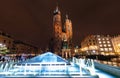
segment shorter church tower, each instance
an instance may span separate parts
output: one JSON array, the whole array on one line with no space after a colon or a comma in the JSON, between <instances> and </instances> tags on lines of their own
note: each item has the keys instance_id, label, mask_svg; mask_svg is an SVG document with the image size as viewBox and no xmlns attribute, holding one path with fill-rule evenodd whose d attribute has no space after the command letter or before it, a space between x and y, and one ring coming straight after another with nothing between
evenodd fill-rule
<instances>
[{"instance_id":1,"label":"shorter church tower","mask_svg":"<svg viewBox=\"0 0 120 78\"><path fill-rule=\"evenodd\" d=\"M66 31L65 29L66 32L67 40L69 48L72 47L70 45L72 41L72 23L70 19L69 20L68 15L66 15L65 24Z\"/></svg>"},{"instance_id":2,"label":"shorter church tower","mask_svg":"<svg viewBox=\"0 0 120 78\"><path fill-rule=\"evenodd\" d=\"M62 37L63 35L62 42L62 57L67 58L71 57L72 55L71 54L72 50L71 52L72 44L72 23L70 19L69 20L68 15L66 15L65 23L63 29L64 27L64 31Z\"/></svg>"}]
</instances>

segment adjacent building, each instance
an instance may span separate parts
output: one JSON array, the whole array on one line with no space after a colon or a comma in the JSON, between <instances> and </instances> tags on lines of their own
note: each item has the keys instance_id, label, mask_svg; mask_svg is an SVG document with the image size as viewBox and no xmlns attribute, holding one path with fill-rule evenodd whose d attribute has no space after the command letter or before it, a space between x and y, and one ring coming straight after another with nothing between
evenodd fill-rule
<instances>
[{"instance_id":1,"label":"adjacent building","mask_svg":"<svg viewBox=\"0 0 120 78\"><path fill-rule=\"evenodd\" d=\"M113 55L114 54L114 50L113 45L111 39L112 38L108 35L90 35L86 37L85 38L81 43L81 50L89 54L98 54L109 55Z\"/></svg>"},{"instance_id":2,"label":"adjacent building","mask_svg":"<svg viewBox=\"0 0 120 78\"><path fill-rule=\"evenodd\" d=\"M21 41L15 40L8 34L1 31L0 32L0 55L6 54L13 55L20 55L24 53L25 54L32 54L33 55L40 54L41 50L40 50L36 47L32 45L25 43Z\"/></svg>"},{"instance_id":3,"label":"adjacent building","mask_svg":"<svg viewBox=\"0 0 120 78\"><path fill-rule=\"evenodd\" d=\"M83 51L87 53L88 54L93 54L98 53L98 43L96 39L96 36L94 35L90 35L86 37L85 37L81 43L81 51Z\"/></svg>"},{"instance_id":4,"label":"adjacent building","mask_svg":"<svg viewBox=\"0 0 120 78\"><path fill-rule=\"evenodd\" d=\"M14 54L19 55L25 54L30 55L34 55L41 54L38 52L38 48L34 46L21 41L17 40L15 40L14 43Z\"/></svg>"},{"instance_id":5,"label":"adjacent building","mask_svg":"<svg viewBox=\"0 0 120 78\"><path fill-rule=\"evenodd\" d=\"M115 35L112 39L112 42L115 52L120 55L120 35L116 36Z\"/></svg>"},{"instance_id":6,"label":"adjacent building","mask_svg":"<svg viewBox=\"0 0 120 78\"><path fill-rule=\"evenodd\" d=\"M0 32L0 54L4 54L9 53L9 54L12 53L12 52L13 48L12 50L13 46L13 40L14 42L13 38L10 38L12 37L8 34L1 31Z\"/></svg>"}]
</instances>

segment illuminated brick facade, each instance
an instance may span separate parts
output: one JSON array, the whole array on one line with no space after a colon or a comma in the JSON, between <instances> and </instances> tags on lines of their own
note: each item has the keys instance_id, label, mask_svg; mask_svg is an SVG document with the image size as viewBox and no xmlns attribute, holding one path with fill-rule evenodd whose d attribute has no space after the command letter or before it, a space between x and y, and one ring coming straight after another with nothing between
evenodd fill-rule
<instances>
[{"instance_id":1,"label":"illuminated brick facade","mask_svg":"<svg viewBox=\"0 0 120 78\"><path fill-rule=\"evenodd\" d=\"M54 52L56 53L60 53L61 49L62 42L61 44L62 40L62 27L61 14L57 6L55 11L54 11L53 24L53 28L54 42Z\"/></svg>"},{"instance_id":2,"label":"illuminated brick facade","mask_svg":"<svg viewBox=\"0 0 120 78\"><path fill-rule=\"evenodd\" d=\"M113 37L112 40L113 45L115 52L118 52L116 53L120 54L120 35Z\"/></svg>"},{"instance_id":3,"label":"illuminated brick facade","mask_svg":"<svg viewBox=\"0 0 120 78\"><path fill-rule=\"evenodd\" d=\"M111 38L108 34L107 36L103 35L90 35L88 36L82 41L81 46L82 47L81 50L84 51L85 51L90 54L101 54L105 55L106 54L110 54L114 52L114 50L111 40Z\"/></svg>"},{"instance_id":4,"label":"illuminated brick facade","mask_svg":"<svg viewBox=\"0 0 120 78\"><path fill-rule=\"evenodd\" d=\"M62 56L62 54L64 58L64 55L66 56L68 56L64 54L66 54L72 55L69 53L64 53L66 52L70 51L69 52L71 51L67 49L70 49L72 45L72 23L70 19L69 19L67 14L66 17L64 25L62 25L61 14L61 13L58 8L57 6L54 12L53 21L53 32L54 38L53 36L54 40L54 52L57 54Z\"/></svg>"}]
</instances>

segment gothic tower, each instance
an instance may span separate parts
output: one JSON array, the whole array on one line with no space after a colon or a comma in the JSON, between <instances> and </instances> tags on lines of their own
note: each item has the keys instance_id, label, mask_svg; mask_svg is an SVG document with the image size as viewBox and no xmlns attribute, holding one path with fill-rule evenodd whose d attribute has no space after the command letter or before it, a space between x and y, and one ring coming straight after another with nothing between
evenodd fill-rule
<instances>
[{"instance_id":1,"label":"gothic tower","mask_svg":"<svg viewBox=\"0 0 120 78\"><path fill-rule=\"evenodd\" d=\"M62 42L62 57L67 58L65 59L70 58L72 57L72 23L70 19L69 20L68 15L66 15L65 24L64 22L63 32L64 30L62 37L63 35Z\"/></svg>"},{"instance_id":2,"label":"gothic tower","mask_svg":"<svg viewBox=\"0 0 120 78\"><path fill-rule=\"evenodd\" d=\"M64 29L65 27L65 32L67 44L67 48L71 48L72 40L72 23L70 19L69 20L68 15L66 15L66 17L64 27L65 25Z\"/></svg>"},{"instance_id":3,"label":"gothic tower","mask_svg":"<svg viewBox=\"0 0 120 78\"><path fill-rule=\"evenodd\" d=\"M57 6L54 12L53 21L53 28L54 42L54 52L59 55L61 55L60 52L61 54L61 50L62 36L62 24L61 17L61 13L58 8L58 6Z\"/></svg>"}]
</instances>

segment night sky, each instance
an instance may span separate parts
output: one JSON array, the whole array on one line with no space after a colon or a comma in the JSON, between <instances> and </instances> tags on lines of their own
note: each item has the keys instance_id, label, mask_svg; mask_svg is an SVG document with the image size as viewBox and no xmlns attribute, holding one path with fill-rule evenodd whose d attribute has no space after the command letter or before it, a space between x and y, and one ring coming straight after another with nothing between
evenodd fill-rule
<instances>
[{"instance_id":1,"label":"night sky","mask_svg":"<svg viewBox=\"0 0 120 78\"><path fill-rule=\"evenodd\" d=\"M42 48L47 47L49 41L52 35L53 27L53 12L57 4L58 4L60 10L62 15L62 22L64 22L65 16L65 14L68 14L70 19L72 20L73 26L73 43L76 45L80 45L80 41L87 35L92 34L109 34L111 35L116 34L120 34L120 1L118 0L1 0L0 3L0 30L9 34L14 38L18 40L21 40L35 45Z\"/></svg>"}]
</instances>

